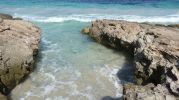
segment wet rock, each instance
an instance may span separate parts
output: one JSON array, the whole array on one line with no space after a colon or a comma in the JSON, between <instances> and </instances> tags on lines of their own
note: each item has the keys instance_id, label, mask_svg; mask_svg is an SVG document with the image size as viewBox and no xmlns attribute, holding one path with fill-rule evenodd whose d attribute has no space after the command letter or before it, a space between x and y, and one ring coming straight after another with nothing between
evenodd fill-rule
<instances>
[{"instance_id":1,"label":"wet rock","mask_svg":"<svg viewBox=\"0 0 179 100\"><path fill-rule=\"evenodd\" d=\"M0 18L0 23L4 21L2 20L4 19Z\"/></svg>"},{"instance_id":2,"label":"wet rock","mask_svg":"<svg viewBox=\"0 0 179 100\"><path fill-rule=\"evenodd\" d=\"M11 15L7 14L0 13L0 18L5 19L13 19L13 17Z\"/></svg>"},{"instance_id":3,"label":"wet rock","mask_svg":"<svg viewBox=\"0 0 179 100\"><path fill-rule=\"evenodd\" d=\"M24 20L22 18L16 17L18 18L13 18L13 20Z\"/></svg>"},{"instance_id":4,"label":"wet rock","mask_svg":"<svg viewBox=\"0 0 179 100\"><path fill-rule=\"evenodd\" d=\"M40 36L41 31L38 27L31 23L26 21L20 20L10 20L11 16L0 14L0 16L7 16L5 17L7 18L3 17L3 22L0 23L0 92L5 95L8 95L10 91L26 77L33 69L34 59L35 55L37 55L37 52L39 48Z\"/></svg>"},{"instance_id":5,"label":"wet rock","mask_svg":"<svg viewBox=\"0 0 179 100\"><path fill-rule=\"evenodd\" d=\"M87 34L91 33L90 32L90 28L89 27L85 27L87 28L82 29L82 33Z\"/></svg>"},{"instance_id":6,"label":"wet rock","mask_svg":"<svg viewBox=\"0 0 179 100\"><path fill-rule=\"evenodd\" d=\"M170 24L172 25L167 25L170 27L179 28L179 24Z\"/></svg>"},{"instance_id":7,"label":"wet rock","mask_svg":"<svg viewBox=\"0 0 179 100\"><path fill-rule=\"evenodd\" d=\"M169 26L161 25L157 25L144 23L130 22L119 20L120 21L112 20L98 20L93 22L92 21L92 26L91 26L89 35L93 38L98 42L111 47L119 49L124 49L130 52L134 56L135 74L137 84L142 85L147 85L148 83L152 83L155 85L161 84L169 90L173 95L178 96L179 96L179 42L179 32L178 28Z\"/></svg>"},{"instance_id":8,"label":"wet rock","mask_svg":"<svg viewBox=\"0 0 179 100\"><path fill-rule=\"evenodd\" d=\"M0 93L0 100L8 100L8 98L4 95Z\"/></svg>"}]
</instances>

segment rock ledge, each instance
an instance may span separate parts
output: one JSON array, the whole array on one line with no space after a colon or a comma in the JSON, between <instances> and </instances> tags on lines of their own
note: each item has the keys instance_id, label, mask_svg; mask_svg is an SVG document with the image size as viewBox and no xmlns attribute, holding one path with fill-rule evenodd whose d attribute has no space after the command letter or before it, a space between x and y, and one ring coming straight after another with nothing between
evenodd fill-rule
<instances>
[{"instance_id":1,"label":"rock ledge","mask_svg":"<svg viewBox=\"0 0 179 100\"><path fill-rule=\"evenodd\" d=\"M174 100L179 96L179 39L179 32L178 25L171 25L167 26L161 25L155 25L144 23L130 22L119 20L97 20L93 22L92 21L92 25L89 31L84 33L88 34L98 42L111 47L118 49L127 49L130 53L134 55L134 61L135 71L136 83L142 86L132 85L124 85L124 99L127 100L169 100L165 98L174 98ZM148 86L148 84L153 84L153 86ZM143 95L139 92L143 91ZM157 91L156 89L160 90L162 91ZM150 99L146 99L147 96ZM160 98L156 98L156 96L159 97ZM144 88L143 90L139 89ZM159 93L156 95L154 94Z\"/></svg>"}]
</instances>

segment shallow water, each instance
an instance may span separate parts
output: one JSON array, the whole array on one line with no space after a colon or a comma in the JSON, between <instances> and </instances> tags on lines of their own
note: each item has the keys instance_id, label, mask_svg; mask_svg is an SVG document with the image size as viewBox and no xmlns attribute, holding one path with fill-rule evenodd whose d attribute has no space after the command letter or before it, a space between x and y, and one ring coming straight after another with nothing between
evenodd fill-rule
<instances>
[{"instance_id":1,"label":"shallow water","mask_svg":"<svg viewBox=\"0 0 179 100\"><path fill-rule=\"evenodd\" d=\"M105 47L97 43L87 36L88 35L81 34L81 29L87 26L90 26L91 22L97 19L115 19L142 22L150 22L166 24L171 23L179 23L179 0L144 0L121 0L0 0L0 12L12 14L14 16L23 18L36 24L43 30L40 51L38 56L35 70L26 81L19 85L12 91L11 96L14 100L96 100L114 98L121 98L122 94L122 84L126 82L133 82L133 76L132 57L121 51L116 51Z\"/></svg>"},{"instance_id":2,"label":"shallow water","mask_svg":"<svg viewBox=\"0 0 179 100\"><path fill-rule=\"evenodd\" d=\"M124 81L133 81L131 67L129 60L132 61L131 59L127 58L124 53L115 51L96 43L89 37L80 33L82 27L89 25L91 23L76 24L80 22L70 21L60 24L58 23L37 23L44 31L42 35L42 38L40 54L38 57L38 61L35 70L26 81L15 88L12 92L11 97L15 100L19 100L21 97L21 100L44 100L42 99L51 100L97 100L101 99L106 96L117 97L121 97L122 93L122 86L121 86ZM128 69L131 71L123 71L127 73L127 77L124 75L120 75L128 79L120 80L118 79L117 74L118 72L125 64L126 70Z\"/></svg>"}]
</instances>

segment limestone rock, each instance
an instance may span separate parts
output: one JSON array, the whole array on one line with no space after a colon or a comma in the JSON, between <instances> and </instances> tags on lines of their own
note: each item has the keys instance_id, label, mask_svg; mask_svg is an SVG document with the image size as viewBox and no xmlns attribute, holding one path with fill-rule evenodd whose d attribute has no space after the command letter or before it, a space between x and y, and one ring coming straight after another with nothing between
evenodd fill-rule
<instances>
[{"instance_id":1,"label":"limestone rock","mask_svg":"<svg viewBox=\"0 0 179 100\"><path fill-rule=\"evenodd\" d=\"M41 31L38 27L31 23L26 21L20 20L10 20L10 18L12 17L1 14L0 13L0 17L5 16L7 18L3 17L3 22L0 23L0 91L1 93L6 95L20 82L31 72L33 68L35 54L36 55L39 48L40 36Z\"/></svg>"},{"instance_id":2,"label":"limestone rock","mask_svg":"<svg viewBox=\"0 0 179 100\"><path fill-rule=\"evenodd\" d=\"M125 49L129 51L134 57L135 72L136 82L140 85L146 85L149 83L153 83L154 85L161 84L167 88L170 92L176 96L179 96L179 42L179 30L177 27L161 25L157 25L144 23L130 22L119 20L97 20L93 22L92 23L92 24L89 35L93 38L98 42L111 47L119 49Z\"/></svg>"},{"instance_id":3,"label":"limestone rock","mask_svg":"<svg viewBox=\"0 0 179 100\"><path fill-rule=\"evenodd\" d=\"M132 47L132 43L137 39L137 35L141 30L141 28L139 24L137 23L129 23L125 21L105 20L99 21L101 20L98 20L92 23L91 31L89 35L95 39L97 41L103 44L108 45L115 48L126 48L133 51L131 47Z\"/></svg>"},{"instance_id":4,"label":"limestone rock","mask_svg":"<svg viewBox=\"0 0 179 100\"><path fill-rule=\"evenodd\" d=\"M152 84L149 84L145 86L139 86L131 84L126 84L124 87L124 94L123 99L126 100L176 100L176 98L172 95L170 94L168 90L165 86L159 85L156 86Z\"/></svg>"}]
</instances>

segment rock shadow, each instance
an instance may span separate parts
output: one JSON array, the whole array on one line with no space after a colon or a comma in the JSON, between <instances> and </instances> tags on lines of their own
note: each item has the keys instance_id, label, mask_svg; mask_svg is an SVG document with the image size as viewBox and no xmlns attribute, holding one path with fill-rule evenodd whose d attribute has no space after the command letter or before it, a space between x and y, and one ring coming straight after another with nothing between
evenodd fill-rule
<instances>
[{"instance_id":1,"label":"rock shadow","mask_svg":"<svg viewBox=\"0 0 179 100\"><path fill-rule=\"evenodd\" d=\"M136 82L135 81L135 78L134 71L135 73L134 69L135 71L134 64L134 58L132 54L126 51L122 50L114 50L114 53L119 54L124 54L125 58L125 62L121 68L121 69L118 70L117 74L116 74L118 78L121 82L121 84L132 83ZM123 100L123 97L114 97L116 98L109 96L105 96L100 99L102 100Z\"/></svg>"},{"instance_id":2,"label":"rock shadow","mask_svg":"<svg viewBox=\"0 0 179 100\"><path fill-rule=\"evenodd\" d=\"M131 55L126 53L126 52L122 52L124 53L126 57L125 61L126 61L120 70L118 70L117 76L119 79L120 80L125 83L122 84L126 83L130 83L128 82L133 83L134 83L134 77L135 79L134 72L135 68L134 67L134 59L132 58L135 58Z\"/></svg>"},{"instance_id":3,"label":"rock shadow","mask_svg":"<svg viewBox=\"0 0 179 100\"><path fill-rule=\"evenodd\" d=\"M113 98L109 96L106 96L101 99L102 100L123 100L122 97L117 98Z\"/></svg>"}]
</instances>

